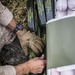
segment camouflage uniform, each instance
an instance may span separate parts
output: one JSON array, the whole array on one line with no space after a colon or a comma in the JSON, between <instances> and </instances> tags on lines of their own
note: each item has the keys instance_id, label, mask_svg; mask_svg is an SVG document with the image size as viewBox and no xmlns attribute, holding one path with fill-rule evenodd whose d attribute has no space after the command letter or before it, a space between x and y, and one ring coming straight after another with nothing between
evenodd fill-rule
<instances>
[{"instance_id":1,"label":"camouflage uniform","mask_svg":"<svg viewBox=\"0 0 75 75\"><path fill-rule=\"evenodd\" d=\"M13 18L13 17L12 13L7 9L9 8L7 8L1 4L1 1L0 3L0 51L1 53L1 49L3 52L2 48L4 47L2 46L9 44L14 40L16 36L11 30L6 27L10 22ZM0 66L0 75L16 75L16 71L14 67L9 65L5 65L7 66ZM10 56L9 55L9 57L10 57Z\"/></svg>"},{"instance_id":2,"label":"camouflage uniform","mask_svg":"<svg viewBox=\"0 0 75 75\"><path fill-rule=\"evenodd\" d=\"M11 30L6 27L10 22L12 20L13 16L11 12L4 6L1 4L1 1L0 4L0 49L2 49L2 48L5 44L9 44L10 43L14 40L15 36L15 34L13 34Z\"/></svg>"}]
</instances>

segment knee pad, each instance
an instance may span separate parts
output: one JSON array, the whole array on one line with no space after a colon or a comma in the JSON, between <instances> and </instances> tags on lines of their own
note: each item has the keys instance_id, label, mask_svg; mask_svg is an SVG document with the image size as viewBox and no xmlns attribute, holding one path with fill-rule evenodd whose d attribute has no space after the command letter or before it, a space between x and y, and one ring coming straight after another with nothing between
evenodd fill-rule
<instances>
[{"instance_id":1,"label":"knee pad","mask_svg":"<svg viewBox=\"0 0 75 75\"><path fill-rule=\"evenodd\" d=\"M75 14L75 10L68 9L67 11L67 15L74 15Z\"/></svg>"},{"instance_id":2,"label":"knee pad","mask_svg":"<svg viewBox=\"0 0 75 75\"><path fill-rule=\"evenodd\" d=\"M67 10L67 0L58 0L56 1L55 2L55 9L59 10L60 11Z\"/></svg>"},{"instance_id":3,"label":"knee pad","mask_svg":"<svg viewBox=\"0 0 75 75\"><path fill-rule=\"evenodd\" d=\"M75 0L68 0L68 8L72 10L75 10Z\"/></svg>"},{"instance_id":4,"label":"knee pad","mask_svg":"<svg viewBox=\"0 0 75 75\"><path fill-rule=\"evenodd\" d=\"M60 17L66 16L66 11L56 11L55 16L55 18L62 18Z\"/></svg>"}]
</instances>

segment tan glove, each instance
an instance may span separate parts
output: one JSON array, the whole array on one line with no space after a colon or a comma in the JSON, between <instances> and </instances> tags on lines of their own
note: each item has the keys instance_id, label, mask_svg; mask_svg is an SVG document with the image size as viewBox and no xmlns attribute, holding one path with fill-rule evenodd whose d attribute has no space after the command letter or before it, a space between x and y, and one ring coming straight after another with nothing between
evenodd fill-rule
<instances>
[{"instance_id":1,"label":"tan glove","mask_svg":"<svg viewBox=\"0 0 75 75\"><path fill-rule=\"evenodd\" d=\"M24 28L20 33L19 31L18 38L19 38L22 49L23 49L26 56L28 55L28 50L27 49L28 47L32 49L36 54L39 54L41 52L42 53L44 46L42 41L41 38L40 38L33 33L29 32L31 31L26 31Z\"/></svg>"}]
</instances>

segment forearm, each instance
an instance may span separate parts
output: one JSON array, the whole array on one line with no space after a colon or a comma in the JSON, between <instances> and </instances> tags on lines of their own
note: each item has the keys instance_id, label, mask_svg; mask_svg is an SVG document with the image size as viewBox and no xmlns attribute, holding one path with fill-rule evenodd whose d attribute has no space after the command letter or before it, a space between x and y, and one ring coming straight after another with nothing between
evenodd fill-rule
<instances>
[{"instance_id":1,"label":"forearm","mask_svg":"<svg viewBox=\"0 0 75 75\"><path fill-rule=\"evenodd\" d=\"M8 8L3 5L2 4L0 1L0 24L3 24L1 25L6 26L13 31L13 30L16 26L17 25L17 21L13 18L13 14L10 12Z\"/></svg>"},{"instance_id":2,"label":"forearm","mask_svg":"<svg viewBox=\"0 0 75 75\"><path fill-rule=\"evenodd\" d=\"M13 18L9 24L7 26L9 29L13 31L16 26L18 23L14 18ZM16 33L17 36L18 34L21 30L18 30Z\"/></svg>"},{"instance_id":3,"label":"forearm","mask_svg":"<svg viewBox=\"0 0 75 75\"><path fill-rule=\"evenodd\" d=\"M29 73L29 71L27 69L27 64L25 63L23 64L21 64L14 67L12 66L7 65L5 66L0 66L0 75L21 75Z\"/></svg>"},{"instance_id":4,"label":"forearm","mask_svg":"<svg viewBox=\"0 0 75 75\"><path fill-rule=\"evenodd\" d=\"M15 67L16 71L16 75L21 75L30 73L29 72L29 70L27 66L27 62L16 66Z\"/></svg>"}]
</instances>

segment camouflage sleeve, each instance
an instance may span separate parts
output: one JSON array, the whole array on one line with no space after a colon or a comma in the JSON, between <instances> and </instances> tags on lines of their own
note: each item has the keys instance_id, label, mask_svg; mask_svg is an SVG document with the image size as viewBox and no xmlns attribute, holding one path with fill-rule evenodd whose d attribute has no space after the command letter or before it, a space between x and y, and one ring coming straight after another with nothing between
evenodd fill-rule
<instances>
[{"instance_id":1,"label":"camouflage sleeve","mask_svg":"<svg viewBox=\"0 0 75 75\"><path fill-rule=\"evenodd\" d=\"M0 24L5 25L3 26L7 26L9 24L13 17L12 13L10 12L8 8L3 5L2 4L0 1Z\"/></svg>"},{"instance_id":2,"label":"camouflage sleeve","mask_svg":"<svg viewBox=\"0 0 75 75\"><path fill-rule=\"evenodd\" d=\"M13 17L12 13L10 12L8 8L3 5L2 4L0 1L0 49L3 49L1 48L6 44L7 44L11 43L14 39L16 35L9 29L4 26L7 26L9 24ZM0 51L1 51L2 50L0 50Z\"/></svg>"},{"instance_id":3,"label":"camouflage sleeve","mask_svg":"<svg viewBox=\"0 0 75 75\"><path fill-rule=\"evenodd\" d=\"M3 27L0 23L0 52L1 50L2 49L4 45L9 44L14 40L16 36L11 30L4 26Z\"/></svg>"},{"instance_id":4,"label":"camouflage sleeve","mask_svg":"<svg viewBox=\"0 0 75 75\"><path fill-rule=\"evenodd\" d=\"M16 71L14 67L13 66L9 66L8 65L4 66L0 66L0 75L16 75Z\"/></svg>"}]
</instances>

